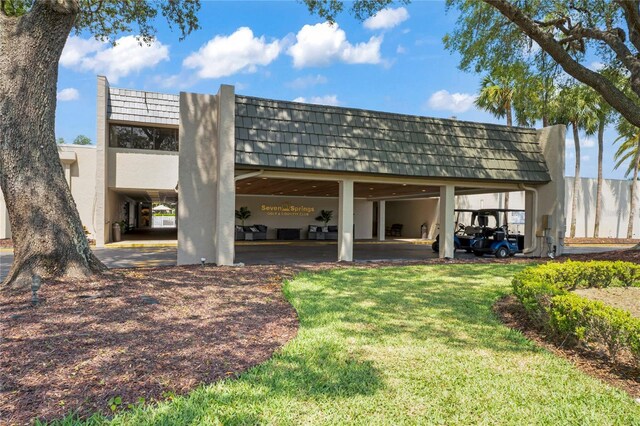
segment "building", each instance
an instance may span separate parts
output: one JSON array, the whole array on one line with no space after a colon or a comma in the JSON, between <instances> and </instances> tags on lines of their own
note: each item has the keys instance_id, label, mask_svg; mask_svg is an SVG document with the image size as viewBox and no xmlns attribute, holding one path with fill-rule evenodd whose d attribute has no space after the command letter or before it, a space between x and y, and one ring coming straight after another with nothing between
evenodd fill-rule
<instances>
[{"instance_id":1,"label":"building","mask_svg":"<svg viewBox=\"0 0 640 426\"><path fill-rule=\"evenodd\" d=\"M222 85L217 95L180 92L180 96L109 87L106 77L98 77L97 114L98 137L95 149L82 147L61 147L61 158L83 221L100 247L111 240L112 224L123 220L134 226L143 226L144 214L152 202L177 202L178 264L197 264L202 259L222 265L234 263L235 209L246 205L252 212L251 223L267 225L267 238L277 238L278 229L298 230L300 238L306 238L309 225L318 224L314 219L322 209L335 212L329 225L337 226L338 260L352 261L354 239L385 239L385 230L402 212L409 236L416 232L418 223L427 225L431 236L446 229L441 257L453 257L454 210L456 197L524 191L526 254L542 256L549 240L561 250L565 231L564 125L538 130L319 105L313 105L236 95L232 86Z\"/></svg>"}]
</instances>

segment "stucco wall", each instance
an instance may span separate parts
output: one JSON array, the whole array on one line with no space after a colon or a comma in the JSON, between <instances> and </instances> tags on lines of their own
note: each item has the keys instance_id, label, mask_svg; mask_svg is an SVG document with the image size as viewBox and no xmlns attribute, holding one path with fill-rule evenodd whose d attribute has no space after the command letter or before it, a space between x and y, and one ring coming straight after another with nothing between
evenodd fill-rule
<instances>
[{"instance_id":1,"label":"stucco wall","mask_svg":"<svg viewBox=\"0 0 640 426\"><path fill-rule=\"evenodd\" d=\"M333 218L328 224L338 226L338 199L323 197L285 197L263 196L244 196L238 195L236 199L236 208L247 207L252 213L251 217L245 221L245 225L262 224L268 226L267 239L276 239L277 228L301 228L301 239L306 239L309 225L322 225L322 223L315 220L322 210L333 210ZM356 199L354 205L355 239L372 239L373 213L373 205L370 201ZM287 205L292 205L296 207L304 207L314 211L278 214L274 212L269 212L261 207L267 207ZM237 224L242 223L236 219Z\"/></svg>"},{"instance_id":2,"label":"stucco wall","mask_svg":"<svg viewBox=\"0 0 640 426\"><path fill-rule=\"evenodd\" d=\"M59 151L64 152L74 152L76 156L76 161L70 165L70 188L78 210L82 224L88 229L93 239L96 232L94 209L95 209L96 186L95 182L96 174L96 151L95 146L81 146L65 145L59 147Z\"/></svg>"},{"instance_id":3,"label":"stucco wall","mask_svg":"<svg viewBox=\"0 0 640 426\"><path fill-rule=\"evenodd\" d=\"M420 228L423 223L426 223L429 229L429 237L434 238L437 233L438 209L438 199L428 199L424 200L398 201L386 201L386 212L385 223L387 228L394 224L403 224L402 237L411 238L420 238Z\"/></svg>"},{"instance_id":4,"label":"stucco wall","mask_svg":"<svg viewBox=\"0 0 640 426\"><path fill-rule=\"evenodd\" d=\"M178 165L179 157L177 152L126 149L118 148L108 148L108 184L109 188L173 190L176 186L178 181Z\"/></svg>"}]
</instances>

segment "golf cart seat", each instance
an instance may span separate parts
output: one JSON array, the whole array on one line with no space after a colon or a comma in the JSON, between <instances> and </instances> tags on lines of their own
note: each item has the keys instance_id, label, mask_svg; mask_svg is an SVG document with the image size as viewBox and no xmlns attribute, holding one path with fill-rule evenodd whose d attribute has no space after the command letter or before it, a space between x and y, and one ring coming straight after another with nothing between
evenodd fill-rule
<instances>
[{"instance_id":1,"label":"golf cart seat","mask_svg":"<svg viewBox=\"0 0 640 426\"><path fill-rule=\"evenodd\" d=\"M467 226L465 229L465 234L468 235L475 235L481 233L482 231L480 227L472 226Z\"/></svg>"}]
</instances>

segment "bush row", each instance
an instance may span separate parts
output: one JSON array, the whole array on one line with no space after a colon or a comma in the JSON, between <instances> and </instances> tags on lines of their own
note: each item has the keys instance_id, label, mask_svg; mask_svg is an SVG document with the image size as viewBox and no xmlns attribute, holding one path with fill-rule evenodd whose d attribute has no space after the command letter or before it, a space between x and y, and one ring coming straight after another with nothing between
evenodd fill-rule
<instances>
[{"instance_id":1,"label":"bush row","mask_svg":"<svg viewBox=\"0 0 640 426\"><path fill-rule=\"evenodd\" d=\"M521 302L532 320L549 331L556 338L571 342L595 343L606 347L613 362L620 350L628 350L636 361L636 365L640 368L640 319L634 317L627 311L609 306L601 302L588 299L571 292L576 289L616 287L640 287L640 265L627 262L612 262L604 261L574 262L568 261L564 263L551 263L527 268L516 275L512 282L515 295Z\"/></svg>"}]
</instances>

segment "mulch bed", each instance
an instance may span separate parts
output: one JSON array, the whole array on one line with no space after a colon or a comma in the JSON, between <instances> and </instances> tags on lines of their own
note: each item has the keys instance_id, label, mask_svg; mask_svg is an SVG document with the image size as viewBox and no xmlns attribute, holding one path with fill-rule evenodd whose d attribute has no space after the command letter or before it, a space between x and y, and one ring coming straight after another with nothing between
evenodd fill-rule
<instances>
[{"instance_id":1,"label":"mulch bed","mask_svg":"<svg viewBox=\"0 0 640 426\"><path fill-rule=\"evenodd\" d=\"M565 238L564 241L565 244L636 244L640 243L640 239L614 238L592 238L578 237L576 238Z\"/></svg>"},{"instance_id":2,"label":"mulch bed","mask_svg":"<svg viewBox=\"0 0 640 426\"><path fill-rule=\"evenodd\" d=\"M351 264L327 263L233 267L198 266L115 269L93 280L68 282L64 281L46 282L39 292L40 302L35 308L31 304L31 294L0 294L0 424L29 424L35 418L52 420L73 411L82 416L98 411L109 414L108 400L120 396L123 407L143 397L147 401L165 398L173 394L184 394L201 384L232 376L265 361L279 348L296 335L297 315L281 293L282 281L302 271L317 271L343 267L374 267L424 264L539 263L541 259L498 259L486 257L454 260L437 259L409 262L366 262ZM578 255L571 258L592 258L605 255L629 260L632 255L640 262L640 252L621 251L596 255Z\"/></svg>"},{"instance_id":3,"label":"mulch bed","mask_svg":"<svg viewBox=\"0 0 640 426\"><path fill-rule=\"evenodd\" d=\"M511 295L498 300L494 305L493 310L504 324L513 329L520 331L525 337L558 356L565 358L582 371L626 392L634 398L640 398L640 372L631 365L631 359L621 355L615 364L609 361L603 348L588 348L581 346L569 346L559 342L555 342L540 329L530 321L522 305L515 296Z\"/></svg>"},{"instance_id":4,"label":"mulch bed","mask_svg":"<svg viewBox=\"0 0 640 426\"><path fill-rule=\"evenodd\" d=\"M187 392L198 384L232 376L268 359L274 351L295 336L297 329L297 315L281 293L282 274L293 274L285 268L264 266L242 268L184 267L113 270L98 279L85 282L47 282L38 293L43 302L36 307L31 306L30 295L0 295L0 331L2 350L0 361L0 424L29 424L33 417L50 420L75 410L81 415L98 411L108 413L107 401L113 397L121 397L123 407L141 397L150 400Z\"/></svg>"}]
</instances>

